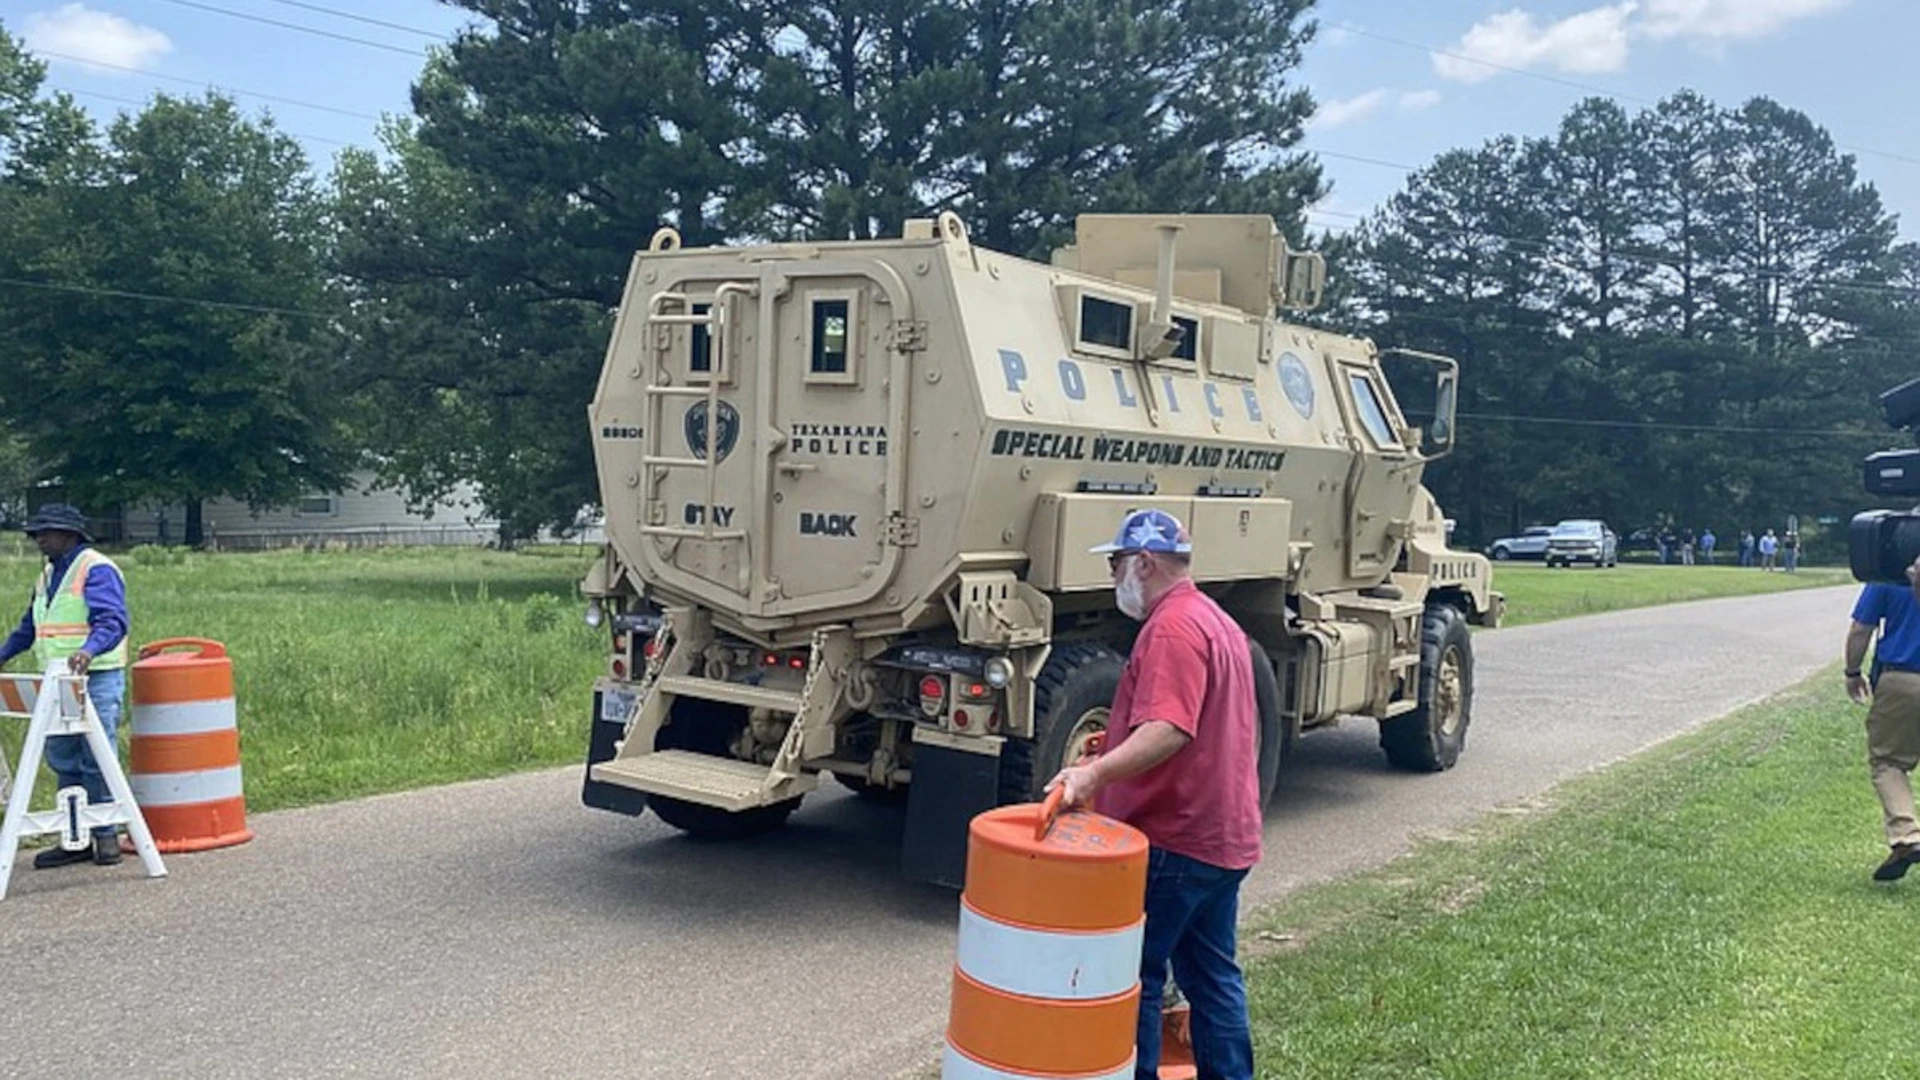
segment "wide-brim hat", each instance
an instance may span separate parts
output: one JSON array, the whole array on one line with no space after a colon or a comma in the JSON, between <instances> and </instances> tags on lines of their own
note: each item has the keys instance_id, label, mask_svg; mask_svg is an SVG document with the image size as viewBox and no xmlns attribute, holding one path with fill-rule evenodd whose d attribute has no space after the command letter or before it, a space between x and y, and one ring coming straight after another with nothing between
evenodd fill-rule
<instances>
[{"instance_id":1,"label":"wide-brim hat","mask_svg":"<svg viewBox=\"0 0 1920 1080\"><path fill-rule=\"evenodd\" d=\"M36 510L23 527L24 532L31 535L46 531L64 531L74 534L90 544L92 540L85 515L76 507L68 504L47 504Z\"/></svg>"}]
</instances>

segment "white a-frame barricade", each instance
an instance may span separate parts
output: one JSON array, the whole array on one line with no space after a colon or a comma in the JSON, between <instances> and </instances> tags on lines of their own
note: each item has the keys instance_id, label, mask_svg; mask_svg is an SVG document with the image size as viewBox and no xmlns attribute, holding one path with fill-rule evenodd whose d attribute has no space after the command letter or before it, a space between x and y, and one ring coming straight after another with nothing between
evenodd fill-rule
<instances>
[{"instance_id":1,"label":"white a-frame barricade","mask_svg":"<svg viewBox=\"0 0 1920 1080\"><path fill-rule=\"evenodd\" d=\"M111 743L85 690L87 677L68 673L62 664L54 664L41 676L0 674L0 718L27 719L29 723L17 777L9 772L4 755L0 752L0 791L7 794L5 817L0 824L0 898L4 900L22 837L55 834L64 850L80 850L90 844L92 828L125 824L149 878L165 876L165 867ZM29 812L35 777L44 758L47 737L78 734L86 739L115 801L107 805L90 805L84 788L77 785L59 789L53 810Z\"/></svg>"}]
</instances>

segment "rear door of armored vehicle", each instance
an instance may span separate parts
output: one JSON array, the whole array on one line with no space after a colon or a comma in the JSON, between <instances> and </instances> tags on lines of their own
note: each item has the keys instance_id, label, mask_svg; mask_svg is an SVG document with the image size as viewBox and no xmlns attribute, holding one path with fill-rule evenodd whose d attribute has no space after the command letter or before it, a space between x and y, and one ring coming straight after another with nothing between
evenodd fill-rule
<instances>
[{"instance_id":1,"label":"rear door of armored vehicle","mask_svg":"<svg viewBox=\"0 0 1920 1080\"><path fill-rule=\"evenodd\" d=\"M645 488L642 532L654 541L644 551L654 573L720 608L750 616L778 617L859 604L881 594L895 574L900 551L898 529L904 448L895 438L905 428L906 347L916 345L910 322L912 303L898 277L883 262L802 258L756 261L748 272L710 278L696 266L655 293L649 318L660 361L653 386L645 465L636 478Z\"/></svg>"},{"instance_id":2,"label":"rear door of armored vehicle","mask_svg":"<svg viewBox=\"0 0 1920 1080\"><path fill-rule=\"evenodd\" d=\"M911 346L911 296L883 262L858 266L800 265L787 267L789 289L776 305L778 359L772 376L768 416L774 430L769 504L755 540L767 546L766 614L796 614L859 604L879 596L894 578L905 537L898 533L907 441L907 398L913 388L901 345Z\"/></svg>"}]
</instances>

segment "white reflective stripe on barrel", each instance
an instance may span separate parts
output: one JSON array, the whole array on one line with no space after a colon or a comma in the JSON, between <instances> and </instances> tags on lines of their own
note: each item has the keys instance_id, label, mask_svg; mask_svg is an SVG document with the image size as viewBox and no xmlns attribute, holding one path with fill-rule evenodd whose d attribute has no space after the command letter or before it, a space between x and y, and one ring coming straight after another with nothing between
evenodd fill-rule
<instances>
[{"instance_id":1,"label":"white reflective stripe on barrel","mask_svg":"<svg viewBox=\"0 0 1920 1080\"><path fill-rule=\"evenodd\" d=\"M12 675L0 677L0 715L29 717L37 705L43 679L38 676ZM62 681L61 716L77 716L80 711L79 701L82 683L78 681Z\"/></svg>"},{"instance_id":2,"label":"white reflective stripe on barrel","mask_svg":"<svg viewBox=\"0 0 1920 1080\"><path fill-rule=\"evenodd\" d=\"M1008 1072L978 1061L955 1048L949 1043L946 1047L940 1080L1035 1080L1036 1074ZM1067 1078L1059 1077L1055 1074L1047 1074L1049 1080L1134 1080L1136 1056L1130 1055L1123 1065L1112 1071Z\"/></svg>"},{"instance_id":3,"label":"white reflective stripe on barrel","mask_svg":"<svg viewBox=\"0 0 1920 1080\"><path fill-rule=\"evenodd\" d=\"M129 778L136 802L143 805L166 806L211 802L239 798L243 793L241 766L236 766L192 772L135 774Z\"/></svg>"},{"instance_id":4,"label":"white reflective stripe on barrel","mask_svg":"<svg viewBox=\"0 0 1920 1080\"><path fill-rule=\"evenodd\" d=\"M1131 990L1139 978L1145 919L1119 930L1070 932L1043 931L999 922L979 913L963 898L958 935L958 968L975 981L1006 993L1051 1000L1078 1000L1110 997Z\"/></svg>"},{"instance_id":5,"label":"white reflective stripe on barrel","mask_svg":"<svg viewBox=\"0 0 1920 1080\"><path fill-rule=\"evenodd\" d=\"M211 701L159 704L135 704L133 712L133 730L136 735L176 735L197 734L236 728L235 700L229 698Z\"/></svg>"}]
</instances>

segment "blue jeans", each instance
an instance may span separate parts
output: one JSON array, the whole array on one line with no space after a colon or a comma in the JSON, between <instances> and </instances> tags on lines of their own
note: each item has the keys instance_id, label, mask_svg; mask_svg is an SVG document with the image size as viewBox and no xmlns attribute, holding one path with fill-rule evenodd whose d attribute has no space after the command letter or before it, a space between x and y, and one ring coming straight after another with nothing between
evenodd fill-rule
<instances>
[{"instance_id":1,"label":"blue jeans","mask_svg":"<svg viewBox=\"0 0 1920 1080\"><path fill-rule=\"evenodd\" d=\"M1223 869L1155 847L1150 850L1146 897L1146 921L1142 955L1140 1009L1137 1032L1136 1080L1157 1080L1161 1047L1162 1005L1168 966L1190 1005L1193 1048L1200 1080L1253 1080L1253 1057L1244 980L1236 959L1238 890L1248 871Z\"/></svg>"},{"instance_id":2,"label":"blue jeans","mask_svg":"<svg viewBox=\"0 0 1920 1080\"><path fill-rule=\"evenodd\" d=\"M46 764L55 774L61 787L79 785L85 787L90 805L111 804L114 800L91 750L81 735L62 735L48 738L46 748ZM126 670L92 671L87 682L87 693L100 719L109 743L115 744L126 684ZM94 829L95 836L112 836L115 828L109 826Z\"/></svg>"}]
</instances>

